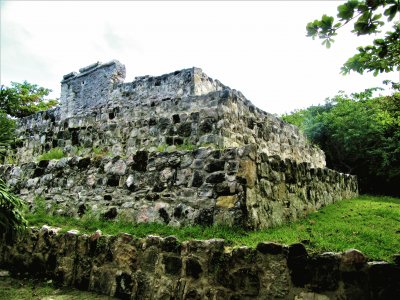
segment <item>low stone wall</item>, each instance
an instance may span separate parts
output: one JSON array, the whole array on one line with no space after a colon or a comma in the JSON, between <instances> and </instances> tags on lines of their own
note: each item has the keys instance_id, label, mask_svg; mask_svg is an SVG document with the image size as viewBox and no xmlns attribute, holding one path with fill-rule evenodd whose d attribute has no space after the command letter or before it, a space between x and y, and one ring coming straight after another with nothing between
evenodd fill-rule
<instances>
[{"instance_id":1,"label":"low stone wall","mask_svg":"<svg viewBox=\"0 0 400 300\"><path fill-rule=\"evenodd\" d=\"M127 158L118 157L68 157L57 160L33 162L19 166L0 166L0 174L22 197L32 204L35 196L44 196L49 213L73 216L83 215L88 209L113 219L118 215L135 222L158 222L177 226L189 224L211 225L216 224L243 226L250 229L265 228L295 220L321 207L339 200L357 196L357 181L355 177L339 173L329 169L311 168L309 163L297 163L288 159L284 161L277 157L270 157L263 153L258 154L255 145L241 148L231 148L222 150L207 148L202 148L190 151L152 152L140 151Z\"/></svg>"},{"instance_id":2,"label":"low stone wall","mask_svg":"<svg viewBox=\"0 0 400 300\"><path fill-rule=\"evenodd\" d=\"M241 161L241 166L244 172L243 174L246 179L246 184L244 188L246 196L246 204L247 222L251 228L267 228L302 218L310 212L317 210L322 207L336 202L345 199L353 198L358 196L358 185L356 176L345 174L326 168L312 168L309 163L298 163L290 159L283 160L278 156L268 156L264 153L259 154L256 152ZM256 171L251 171L253 167Z\"/></svg>"},{"instance_id":3,"label":"low stone wall","mask_svg":"<svg viewBox=\"0 0 400 300\"><path fill-rule=\"evenodd\" d=\"M27 235L13 244L0 243L0 267L8 269L16 273L28 272L36 277L43 276L50 278L58 283L125 299L252 299L320 299L380 299L384 300L399 299L400 293L400 267L383 262L368 262L365 256L357 250L351 250L341 253L308 254L302 244L287 246L271 243L259 243L255 249L244 247L231 250L223 240L216 240L179 242L173 237L162 238L155 236L139 239L127 234L120 234L116 236L102 236L99 231L91 235L79 234L75 231L59 234L57 229L46 227L39 229L31 229Z\"/></svg>"}]
</instances>

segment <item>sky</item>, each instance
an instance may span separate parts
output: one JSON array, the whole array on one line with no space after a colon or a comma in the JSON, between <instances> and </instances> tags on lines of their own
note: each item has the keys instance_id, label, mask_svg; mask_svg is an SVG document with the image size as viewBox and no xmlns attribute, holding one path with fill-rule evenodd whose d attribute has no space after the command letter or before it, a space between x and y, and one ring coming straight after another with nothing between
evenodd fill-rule
<instances>
[{"instance_id":1,"label":"sky","mask_svg":"<svg viewBox=\"0 0 400 300\"><path fill-rule=\"evenodd\" d=\"M220 80L223 84L240 91L259 108L278 115L320 103L326 98L336 95L340 89L348 93L362 91L367 88L381 86L384 79L399 80L399 73L395 72L374 77L370 74L360 75L356 73L346 76L340 75L340 66L355 53L358 46L370 44L376 36L358 37L349 32L351 28L343 28L330 49L326 49L319 41L306 37L305 27L308 22L318 19L324 14L336 15L336 7L345 1L98 1L1 1L1 63L0 72L1 84L9 86L11 81L20 82L24 80L53 90L51 97L59 98L61 76L98 61L105 62L116 59L125 64L127 72L125 82L133 81L136 76L150 75L157 76L193 66L201 68L209 77Z\"/></svg>"}]
</instances>

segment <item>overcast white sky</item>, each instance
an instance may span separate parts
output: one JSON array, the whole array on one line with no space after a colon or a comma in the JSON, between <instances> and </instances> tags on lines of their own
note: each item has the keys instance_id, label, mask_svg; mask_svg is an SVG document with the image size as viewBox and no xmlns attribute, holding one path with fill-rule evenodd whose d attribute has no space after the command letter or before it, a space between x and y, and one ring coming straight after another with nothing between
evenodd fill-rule
<instances>
[{"instance_id":1,"label":"overcast white sky","mask_svg":"<svg viewBox=\"0 0 400 300\"><path fill-rule=\"evenodd\" d=\"M133 81L135 76L159 75L194 66L202 68L207 75L241 92L258 107L269 112L279 114L322 102L326 97L335 95L340 89L349 92L361 91L368 87L381 86L384 79L398 80L400 74L394 73L374 77L370 74L343 76L339 74L341 65L354 54L357 46L369 44L375 36L359 38L348 32L350 28L343 30L329 51L321 43L306 37L305 25L323 14L336 15L336 8L342 1L211 1L145 1L5 1L1 0L1 84L8 85L13 81L27 80L53 90L52 97L59 97L61 76L97 61L106 62L116 58L125 65L127 70L126 82Z\"/></svg>"}]
</instances>

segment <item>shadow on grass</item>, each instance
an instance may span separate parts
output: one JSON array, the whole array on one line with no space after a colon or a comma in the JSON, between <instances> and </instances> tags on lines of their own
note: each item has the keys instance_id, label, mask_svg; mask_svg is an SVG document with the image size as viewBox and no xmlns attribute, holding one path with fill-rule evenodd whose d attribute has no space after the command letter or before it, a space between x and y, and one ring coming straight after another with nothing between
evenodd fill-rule
<instances>
[{"instance_id":1,"label":"shadow on grass","mask_svg":"<svg viewBox=\"0 0 400 300\"><path fill-rule=\"evenodd\" d=\"M400 205L400 198L391 197L387 196L380 196L364 194L365 195L360 195L358 201L364 201L380 203L391 203Z\"/></svg>"}]
</instances>

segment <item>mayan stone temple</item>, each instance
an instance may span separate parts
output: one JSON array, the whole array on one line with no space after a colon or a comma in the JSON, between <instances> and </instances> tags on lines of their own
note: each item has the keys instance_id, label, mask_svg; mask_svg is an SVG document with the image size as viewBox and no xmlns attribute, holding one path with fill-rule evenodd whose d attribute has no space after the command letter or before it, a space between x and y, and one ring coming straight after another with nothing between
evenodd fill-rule
<instances>
[{"instance_id":1,"label":"mayan stone temple","mask_svg":"<svg viewBox=\"0 0 400 300\"><path fill-rule=\"evenodd\" d=\"M300 218L310 212L339 200L357 196L357 178L325 168L324 152L309 142L297 128L257 108L239 92L209 77L198 68L186 69L155 77L148 76L138 77L132 82L124 82L126 67L116 60L104 64L96 63L64 76L62 81L60 106L19 120L17 131L18 147L9 152L15 164L0 165L0 173L33 208L36 196L43 196L49 213L73 216L81 216L89 211L110 219L119 217L138 222L159 222L175 226L192 224L241 226L251 229L265 228ZM39 160L38 156L55 148L61 148L66 156L57 160Z\"/></svg>"}]
</instances>

